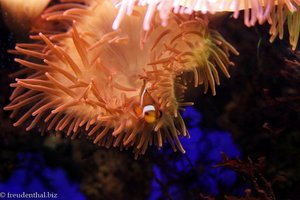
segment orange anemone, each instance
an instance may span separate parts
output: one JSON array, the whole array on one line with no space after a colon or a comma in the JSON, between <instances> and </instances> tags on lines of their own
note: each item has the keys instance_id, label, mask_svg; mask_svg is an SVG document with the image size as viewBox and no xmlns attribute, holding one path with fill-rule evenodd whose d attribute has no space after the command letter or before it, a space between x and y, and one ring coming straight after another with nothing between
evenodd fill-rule
<instances>
[{"instance_id":1,"label":"orange anemone","mask_svg":"<svg viewBox=\"0 0 300 200\"><path fill-rule=\"evenodd\" d=\"M210 88L215 96L215 85L220 83L218 70L229 77L228 67L233 64L228 57L230 53L238 54L236 50L217 32L209 28L207 22L194 15L172 14L167 26L163 27L159 25L158 14L152 19L150 29L146 32L142 27L143 19L146 9L134 6L131 15L125 17L117 30L112 30L112 24L118 12L110 0L95 0L76 3L67 2L55 5L45 10L41 18L33 28L31 37L32 43L18 43L14 53L21 55L14 60L22 65L23 69L17 73L16 83L10 85L15 88L10 98L11 102L4 110L12 110L11 117L19 119L13 125L18 126L24 123L27 131L37 127L43 132L65 132L67 136L74 138L79 135L85 135L101 146L127 148L132 146L136 155L144 154L149 145L155 145L160 149L167 140L174 150L178 149L184 153L179 137L189 136L179 110L192 103L184 101L184 93L187 89L188 82L193 82L194 86L204 85L204 93ZM160 118L154 123L146 123L135 110L140 101L140 92L145 81L147 85L147 90L161 113Z\"/></svg>"}]
</instances>

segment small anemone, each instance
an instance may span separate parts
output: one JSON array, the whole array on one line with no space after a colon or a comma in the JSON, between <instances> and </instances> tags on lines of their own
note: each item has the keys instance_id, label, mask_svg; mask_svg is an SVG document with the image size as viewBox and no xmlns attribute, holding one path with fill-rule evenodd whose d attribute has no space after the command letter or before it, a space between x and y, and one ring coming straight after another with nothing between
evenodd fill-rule
<instances>
[{"instance_id":1,"label":"small anemone","mask_svg":"<svg viewBox=\"0 0 300 200\"><path fill-rule=\"evenodd\" d=\"M144 18L143 28L146 30L150 29L151 18L153 18L155 12L158 12L160 17L162 26L166 26L169 20L171 13L189 14L193 14L196 12L201 12L204 14L208 12L213 14L217 12L234 12L233 17L238 18L240 11L244 10L244 22L247 27L253 26L257 23L262 24L267 21L271 26L270 32L271 36L270 41L272 42L279 35L280 40L283 38L284 26L287 20L290 36L290 42L294 51L296 48L299 36L300 26L299 10L300 0L277 0L279 1L271 0L158 0L154 1L146 0L122 0L120 1L116 0L115 4L119 9L118 14L113 24L114 29L118 28L125 15L131 15L134 5L143 6L147 6L147 11Z\"/></svg>"},{"instance_id":2,"label":"small anemone","mask_svg":"<svg viewBox=\"0 0 300 200\"><path fill-rule=\"evenodd\" d=\"M49 4L50 0L0 0L0 5L4 19L4 20L10 29L14 32L18 34L25 34L23 33L29 31L31 26L34 22L36 20L46 7Z\"/></svg>"}]
</instances>

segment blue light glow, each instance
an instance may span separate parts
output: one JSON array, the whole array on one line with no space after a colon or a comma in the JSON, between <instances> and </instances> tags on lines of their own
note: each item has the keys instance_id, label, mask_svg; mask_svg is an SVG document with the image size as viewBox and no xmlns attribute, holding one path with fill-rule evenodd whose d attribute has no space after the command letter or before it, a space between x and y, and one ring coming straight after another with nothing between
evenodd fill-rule
<instances>
[{"instance_id":1,"label":"blue light glow","mask_svg":"<svg viewBox=\"0 0 300 200\"><path fill-rule=\"evenodd\" d=\"M49 168L46 164L43 155L39 153L19 153L18 156L21 161L21 165L19 169L15 170L11 176L8 181L0 183L0 192L8 192L16 194L29 193L41 193L45 192L56 193L58 198L55 199L68 199L85 200L85 197L79 192L79 183L70 182L63 169L59 168Z\"/></svg>"},{"instance_id":2,"label":"blue light glow","mask_svg":"<svg viewBox=\"0 0 300 200\"><path fill-rule=\"evenodd\" d=\"M240 152L232 140L230 133L223 131L204 131L200 129L200 124L202 117L198 111L194 107L190 107L183 113L183 117L187 123L187 125L191 138L182 140L182 143L186 151L186 155L179 154L171 159L167 160L169 166L167 167L155 164L153 169L156 179L153 179L152 184L152 193L149 199L158 199L171 195L173 199L182 199L186 197L186 195L194 195L186 193L200 192L206 195L215 196L219 195L221 189L226 191L227 190L234 185L237 177L235 172L231 170L213 166L221 162L221 158L220 153L223 152L233 158L240 157ZM163 150L160 155L168 153L173 153L166 150ZM162 184L168 187L163 192L162 188ZM159 180L160 184L156 181Z\"/></svg>"}]
</instances>

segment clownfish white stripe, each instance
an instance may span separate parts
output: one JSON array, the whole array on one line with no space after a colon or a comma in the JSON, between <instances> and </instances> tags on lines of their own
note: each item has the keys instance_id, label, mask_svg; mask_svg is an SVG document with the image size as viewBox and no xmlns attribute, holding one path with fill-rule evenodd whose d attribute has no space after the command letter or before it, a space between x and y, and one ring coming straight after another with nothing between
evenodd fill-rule
<instances>
[{"instance_id":1,"label":"clownfish white stripe","mask_svg":"<svg viewBox=\"0 0 300 200\"><path fill-rule=\"evenodd\" d=\"M152 105L146 105L143 109L143 116L144 116L146 112L153 111L155 111L155 107Z\"/></svg>"}]
</instances>

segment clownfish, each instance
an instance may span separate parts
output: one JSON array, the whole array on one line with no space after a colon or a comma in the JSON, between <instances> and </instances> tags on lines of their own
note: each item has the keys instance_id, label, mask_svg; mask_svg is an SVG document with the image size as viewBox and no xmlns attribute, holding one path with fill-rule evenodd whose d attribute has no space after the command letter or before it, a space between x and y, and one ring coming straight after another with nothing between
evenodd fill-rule
<instances>
[{"instance_id":1,"label":"clownfish","mask_svg":"<svg viewBox=\"0 0 300 200\"><path fill-rule=\"evenodd\" d=\"M161 114L160 110L157 108L156 103L149 92L147 90L145 80L141 91L140 98L140 105L135 109L136 113L148 123L153 123L158 119L160 118Z\"/></svg>"}]
</instances>

